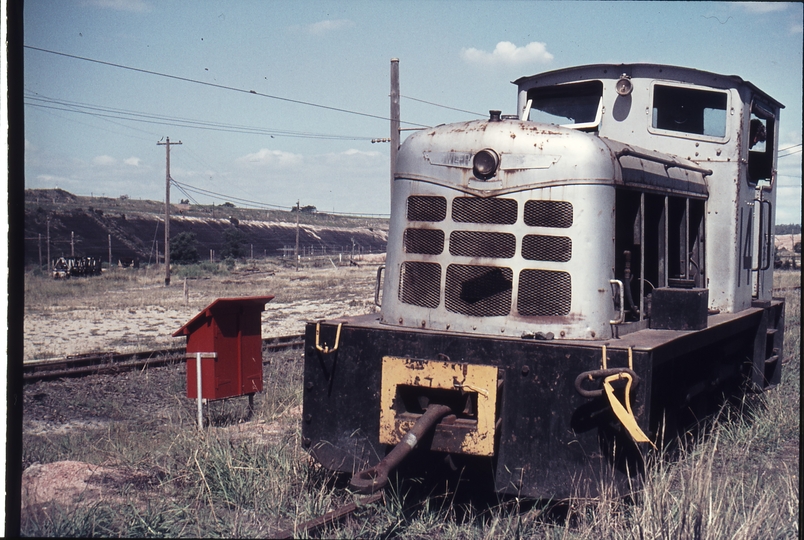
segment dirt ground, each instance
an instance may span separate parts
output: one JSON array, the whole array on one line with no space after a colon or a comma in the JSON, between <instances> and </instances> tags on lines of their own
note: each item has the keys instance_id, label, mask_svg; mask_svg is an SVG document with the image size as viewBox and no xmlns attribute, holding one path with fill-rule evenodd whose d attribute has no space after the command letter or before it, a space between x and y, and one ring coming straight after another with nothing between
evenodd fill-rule
<instances>
[{"instance_id":1,"label":"dirt ground","mask_svg":"<svg viewBox=\"0 0 804 540\"><path fill-rule=\"evenodd\" d=\"M25 337L25 359L59 358L93 352L133 352L183 346L185 339L170 336L216 298L230 296L273 295L274 299L267 304L262 315L263 338L301 334L307 321L350 315L364 314L373 310L374 281L377 267L385 257L365 256L358 267L332 267L329 262L319 268L303 268L297 273L293 267L271 266L269 270L253 272L242 271L228 276L187 280L187 300L184 299L184 279L173 279L171 287L165 288L158 278L116 290L84 291L82 296L53 303L26 304L24 317ZM91 278L79 278L90 284Z\"/></svg>"},{"instance_id":2,"label":"dirt ground","mask_svg":"<svg viewBox=\"0 0 804 540\"><path fill-rule=\"evenodd\" d=\"M340 316L363 314L374 310L374 281L379 260L344 268L323 267L301 269L273 267L268 272L236 273L190 282L188 298L185 302L182 279L168 289L159 283L125 283L117 290L94 290L90 281L83 281L81 297L41 301L34 293L25 308L25 359L58 357L100 351L132 352L137 350L184 346L184 338L174 338L170 335L216 298L272 294L277 297L266 305L262 318L263 337L301 334L307 321ZM185 398L186 376L183 363L143 371L36 382L24 386L23 440L47 447L47 439L75 441L99 439L97 434L122 429L133 423L171 424L177 414L192 418L194 403ZM74 460L56 461L42 449L43 455L26 454L23 475L22 504L23 520L54 506L64 509L120 500L122 491L133 485L142 501L146 502L151 486L159 483L159 471L133 470L111 455L105 466ZM259 437L264 440L279 436L302 414L299 407L284 412L281 418L237 421L223 427L231 437ZM277 364L301 363L302 350L272 353L263 371L267 387ZM254 407L259 409L263 394L256 394ZM58 284L61 292L68 284Z\"/></svg>"}]
</instances>

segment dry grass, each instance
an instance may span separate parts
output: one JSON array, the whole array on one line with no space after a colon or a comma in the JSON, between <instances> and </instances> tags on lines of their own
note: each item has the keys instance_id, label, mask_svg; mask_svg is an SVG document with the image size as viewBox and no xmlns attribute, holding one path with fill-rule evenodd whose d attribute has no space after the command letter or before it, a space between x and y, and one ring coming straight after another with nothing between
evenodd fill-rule
<instances>
[{"instance_id":1,"label":"dry grass","mask_svg":"<svg viewBox=\"0 0 804 540\"><path fill-rule=\"evenodd\" d=\"M207 412L212 426L202 434L195 430L193 404L184 398L183 372L174 368L133 373L125 379L97 378L90 389L59 381L65 402L55 401L57 383L40 383L26 388L26 409L39 416L71 406L104 418L106 422L63 430L66 418L37 419L27 414L23 446L26 463L72 459L144 472L154 480L145 498L136 485L115 486L125 500L107 500L88 505L54 505L26 515L23 533L32 536L116 536L269 537L350 500L341 480L323 471L300 449L301 365L298 351L272 357L265 367L266 390L257 397L255 418L244 424L244 399L212 404ZM384 503L365 508L343 523L315 532L319 536L335 538L437 538L670 539L685 538L715 539L795 538L799 537L800 331L800 272L779 272L775 283L787 300L783 381L777 388L723 411L701 438L670 459L659 455L650 466L643 485L625 500L607 491L596 500L574 500L557 503L511 499L488 505L461 503L453 491L422 493L419 479L405 479L392 485ZM193 314L215 297L272 292L285 315L299 304L320 302L321 290L365 313L373 295L374 268L346 269L309 268L297 273L263 265L257 270L275 274L234 273L194 280L187 310ZM95 302L111 310L129 310L133 300L175 310L185 303L180 285L166 289L159 284L163 275L143 271L90 282L52 283L31 281L26 314L49 310L46 302L57 302L61 309L77 309ZM140 390L138 401L127 402L128 391ZM47 395L35 408L27 399Z\"/></svg>"}]
</instances>

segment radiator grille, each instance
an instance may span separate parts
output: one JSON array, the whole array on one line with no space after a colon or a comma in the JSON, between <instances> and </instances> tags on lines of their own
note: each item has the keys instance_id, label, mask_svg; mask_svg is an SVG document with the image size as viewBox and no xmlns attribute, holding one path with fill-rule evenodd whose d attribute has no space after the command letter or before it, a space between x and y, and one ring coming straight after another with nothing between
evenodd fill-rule
<instances>
[{"instance_id":1,"label":"radiator grille","mask_svg":"<svg viewBox=\"0 0 804 540\"><path fill-rule=\"evenodd\" d=\"M407 202L407 217L409 221L421 221L436 222L443 221L446 217L447 202L445 198L440 196L409 196Z\"/></svg>"},{"instance_id":2,"label":"radiator grille","mask_svg":"<svg viewBox=\"0 0 804 540\"><path fill-rule=\"evenodd\" d=\"M564 316L569 314L571 306L571 279L569 273L560 271L534 270L521 270L519 278L517 309L520 315L527 316Z\"/></svg>"},{"instance_id":3,"label":"radiator grille","mask_svg":"<svg viewBox=\"0 0 804 540\"><path fill-rule=\"evenodd\" d=\"M516 238L513 234L492 232L466 231L453 231L450 236L449 250L451 255L457 256L497 258L510 258L514 256L516 251Z\"/></svg>"},{"instance_id":4,"label":"radiator grille","mask_svg":"<svg viewBox=\"0 0 804 540\"><path fill-rule=\"evenodd\" d=\"M569 228L573 222L573 208L571 203L563 201L553 201L531 200L525 202L524 213L524 221L526 225L531 226L558 228Z\"/></svg>"},{"instance_id":5,"label":"radiator grille","mask_svg":"<svg viewBox=\"0 0 804 540\"><path fill-rule=\"evenodd\" d=\"M435 308L439 306L440 291L441 265L436 263L414 262L406 262L402 265L400 278L399 297L400 301L409 304L429 308Z\"/></svg>"},{"instance_id":6,"label":"radiator grille","mask_svg":"<svg viewBox=\"0 0 804 540\"><path fill-rule=\"evenodd\" d=\"M570 238L561 236L557 237L538 235L527 235L523 237L522 248L522 258L530 260L561 262L566 262L570 260L572 255L572 242Z\"/></svg>"},{"instance_id":7,"label":"radiator grille","mask_svg":"<svg viewBox=\"0 0 804 540\"><path fill-rule=\"evenodd\" d=\"M421 229L407 228L404 233L404 247L406 253L436 255L443 252L445 235L443 231L434 229Z\"/></svg>"},{"instance_id":8,"label":"radiator grille","mask_svg":"<svg viewBox=\"0 0 804 540\"><path fill-rule=\"evenodd\" d=\"M459 265L454 264L447 266L445 300L445 305L448 310L457 313L472 316L498 316L510 314L512 291L512 269L487 266Z\"/></svg>"},{"instance_id":9,"label":"radiator grille","mask_svg":"<svg viewBox=\"0 0 804 540\"><path fill-rule=\"evenodd\" d=\"M455 222L489 224L504 224L508 225L513 224L517 221L517 202L513 199L462 197L453 199L452 205L452 218Z\"/></svg>"}]
</instances>

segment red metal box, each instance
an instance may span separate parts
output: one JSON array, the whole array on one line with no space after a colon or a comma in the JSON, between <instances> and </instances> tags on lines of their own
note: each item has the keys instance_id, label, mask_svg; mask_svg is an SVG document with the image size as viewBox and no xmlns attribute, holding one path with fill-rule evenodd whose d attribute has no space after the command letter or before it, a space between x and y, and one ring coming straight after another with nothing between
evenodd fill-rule
<instances>
[{"instance_id":1,"label":"red metal box","mask_svg":"<svg viewBox=\"0 0 804 540\"><path fill-rule=\"evenodd\" d=\"M275 296L255 296L235 298L218 298L173 334L174 338L187 335L187 398L197 398L196 353L208 353L201 360L202 389L201 398L212 400L251 394L261 391L263 387L262 368L261 314L266 304Z\"/></svg>"}]
</instances>

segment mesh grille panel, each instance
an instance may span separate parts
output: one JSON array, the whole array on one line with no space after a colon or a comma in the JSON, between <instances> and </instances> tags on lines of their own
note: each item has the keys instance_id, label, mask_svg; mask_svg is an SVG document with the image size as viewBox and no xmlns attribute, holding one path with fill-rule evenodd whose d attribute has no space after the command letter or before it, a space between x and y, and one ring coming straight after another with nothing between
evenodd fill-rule
<instances>
[{"instance_id":1,"label":"mesh grille panel","mask_svg":"<svg viewBox=\"0 0 804 540\"><path fill-rule=\"evenodd\" d=\"M504 199L492 198L488 199L471 197L461 197L453 199L452 207L452 219L456 222L471 223L494 224L514 224L517 220L517 202L513 199Z\"/></svg>"},{"instance_id":2,"label":"mesh grille panel","mask_svg":"<svg viewBox=\"0 0 804 540\"><path fill-rule=\"evenodd\" d=\"M516 249L516 239L513 234L505 233L488 232L466 231L453 231L450 236L450 244L449 248L450 254L457 256L499 258L510 258L514 256Z\"/></svg>"},{"instance_id":3,"label":"mesh grille panel","mask_svg":"<svg viewBox=\"0 0 804 540\"><path fill-rule=\"evenodd\" d=\"M443 231L432 229L414 229L410 228L405 230L404 235L404 247L406 253L437 255L443 252L444 246L444 240L445 236Z\"/></svg>"},{"instance_id":4,"label":"mesh grille panel","mask_svg":"<svg viewBox=\"0 0 804 540\"><path fill-rule=\"evenodd\" d=\"M533 226L559 228L569 228L573 222L573 208L571 203L563 201L551 201L531 200L525 202L524 213L524 220L526 225Z\"/></svg>"},{"instance_id":5,"label":"mesh grille panel","mask_svg":"<svg viewBox=\"0 0 804 540\"><path fill-rule=\"evenodd\" d=\"M446 211L447 203L445 197L435 196L409 196L407 202L407 217L409 221L423 221L436 222L443 221L446 217Z\"/></svg>"},{"instance_id":6,"label":"mesh grille panel","mask_svg":"<svg viewBox=\"0 0 804 540\"><path fill-rule=\"evenodd\" d=\"M445 305L447 309L453 312L471 316L499 316L509 314L511 305L512 291L512 269L506 268L483 266L459 265L448 265L446 277Z\"/></svg>"},{"instance_id":7,"label":"mesh grille panel","mask_svg":"<svg viewBox=\"0 0 804 540\"><path fill-rule=\"evenodd\" d=\"M441 265L435 263L413 262L404 262L401 269L399 293L399 299L404 303L429 308L435 308L439 306L440 294Z\"/></svg>"},{"instance_id":8,"label":"mesh grille panel","mask_svg":"<svg viewBox=\"0 0 804 540\"><path fill-rule=\"evenodd\" d=\"M527 235L523 237L522 250L522 257L529 260L564 262L570 261L572 254L572 242L570 238L561 236L557 237L538 235Z\"/></svg>"},{"instance_id":9,"label":"mesh grille panel","mask_svg":"<svg viewBox=\"0 0 804 540\"><path fill-rule=\"evenodd\" d=\"M570 274L566 272L541 270L522 270L519 277L517 310L520 314L526 316L564 316L569 314L571 306L571 281Z\"/></svg>"}]
</instances>

